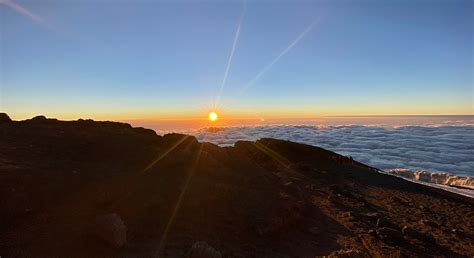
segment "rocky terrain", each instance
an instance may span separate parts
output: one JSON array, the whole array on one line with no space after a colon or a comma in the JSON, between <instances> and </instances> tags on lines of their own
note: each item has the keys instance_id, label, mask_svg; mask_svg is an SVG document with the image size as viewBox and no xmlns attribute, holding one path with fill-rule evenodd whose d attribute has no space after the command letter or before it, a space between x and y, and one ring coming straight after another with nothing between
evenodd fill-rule
<instances>
[{"instance_id":1,"label":"rocky terrain","mask_svg":"<svg viewBox=\"0 0 474 258\"><path fill-rule=\"evenodd\" d=\"M95 122L91 120L60 121L39 116L26 121L11 121L6 114L0 114L0 257L312 257L319 256L356 257L442 256L451 257L474 255L474 203L473 199L410 182L393 176L379 173L376 169L324 149L280 140L264 139L254 142L237 142L234 147L220 147L207 143L198 143L194 137L177 134L158 136L154 131L114 122Z\"/></svg>"}]
</instances>

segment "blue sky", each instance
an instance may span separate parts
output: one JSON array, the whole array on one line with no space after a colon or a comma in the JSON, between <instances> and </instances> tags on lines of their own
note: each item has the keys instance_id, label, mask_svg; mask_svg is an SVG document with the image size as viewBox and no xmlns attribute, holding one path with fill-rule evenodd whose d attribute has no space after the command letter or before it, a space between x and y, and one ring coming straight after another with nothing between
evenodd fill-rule
<instances>
[{"instance_id":1,"label":"blue sky","mask_svg":"<svg viewBox=\"0 0 474 258\"><path fill-rule=\"evenodd\" d=\"M197 118L213 109L232 117L308 117L324 115L437 114L473 114L473 1L249 1L75 1L26 1L0 0L1 30L1 110L19 118L26 118L40 113L61 118L91 117L96 118ZM298 42L244 91L241 90L316 20L320 20ZM230 55L239 19L243 15L240 32L218 107L214 106ZM25 9L29 14L19 12L11 3Z\"/></svg>"}]
</instances>

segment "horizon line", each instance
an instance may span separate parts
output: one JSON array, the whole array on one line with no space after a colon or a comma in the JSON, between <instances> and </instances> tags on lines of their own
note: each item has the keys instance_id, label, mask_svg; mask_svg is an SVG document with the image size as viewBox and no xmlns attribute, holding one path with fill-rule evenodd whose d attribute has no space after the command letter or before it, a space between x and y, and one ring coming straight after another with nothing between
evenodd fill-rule
<instances>
[{"instance_id":1,"label":"horizon line","mask_svg":"<svg viewBox=\"0 0 474 258\"><path fill-rule=\"evenodd\" d=\"M243 117L235 116L221 117L220 121L251 120L262 120L260 119L269 120L304 120L324 118L358 118L356 117L364 118L371 117L375 118L380 117L474 117L474 114L394 114L380 115L362 114L360 115L321 115L301 117L281 116L283 117L269 116L255 116ZM67 118L59 116L54 116L38 113L37 115L33 115L26 118L11 118L15 121L21 121L30 119L39 116L44 116L48 118L66 121L73 121L81 119L86 120L90 119L97 121L203 121L207 120L207 116L191 117L176 117L150 118L152 117L136 118L120 118L112 116L109 118L99 116L94 118L94 115L88 116L77 116L77 118ZM0 113L4 113L10 116L8 112L0 112Z\"/></svg>"}]
</instances>

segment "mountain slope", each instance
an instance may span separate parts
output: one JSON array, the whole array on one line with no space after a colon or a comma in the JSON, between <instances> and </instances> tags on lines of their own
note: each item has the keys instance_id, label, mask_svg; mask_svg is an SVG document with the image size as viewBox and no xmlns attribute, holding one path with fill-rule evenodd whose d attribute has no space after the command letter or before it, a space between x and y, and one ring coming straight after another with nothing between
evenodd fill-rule
<instances>
[{"instance_id":1,"label":"mountain slope","mask_svg":"<svg viewBox=\"0 0 474 258\"><path fill-rule=\"evenodd\" d=\"M195 243L203 241L225 257L312 257L316 255L359 256L474 256L474 208L472 199L409 182L402 179L379 173L374 169L351 159L320 148L272 139L263 139L256 142L237 142L234 147L220 147L207 143L198 143L194 137L177 134L158 136L153 131L120 123L85 120L75 121L60 121L39 117L25 121L2 121L0 125L0 255L7 257L36 257L40 256L95 257L133 256L148 257L184 257ZM95 233L97 215L117 213L127 227L125 246L118 248L103 242Z\"/></svg>"}]
</instances>

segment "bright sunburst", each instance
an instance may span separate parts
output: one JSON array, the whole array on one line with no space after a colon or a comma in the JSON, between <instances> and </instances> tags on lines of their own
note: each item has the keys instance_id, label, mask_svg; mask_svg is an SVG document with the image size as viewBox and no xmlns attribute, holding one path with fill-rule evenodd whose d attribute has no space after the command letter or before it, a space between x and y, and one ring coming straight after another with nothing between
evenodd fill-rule
<instances>
[{"instance_id":1,"label":"bright sunburst","mask_svg":"<svg viewBox=\"0 0 474 258\"><path fill-rule=\"evenodd\" d=\"M218 120L218 116L217 113L213 112L211 112L210 114L209 112L208 119L213 122Z\"/></svg>"}]
</instances>

